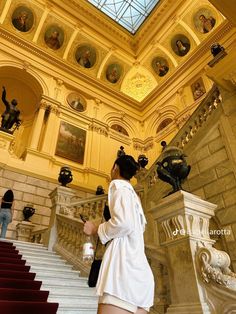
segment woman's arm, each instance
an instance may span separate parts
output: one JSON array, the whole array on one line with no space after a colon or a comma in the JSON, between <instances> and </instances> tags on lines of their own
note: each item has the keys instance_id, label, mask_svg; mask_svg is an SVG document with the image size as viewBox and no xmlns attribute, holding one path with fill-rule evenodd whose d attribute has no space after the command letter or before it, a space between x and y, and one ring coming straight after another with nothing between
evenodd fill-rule
<instances>
[{"instance_id":1,"label":"woman's arm","mask_svg":"<svg viewBox=\"0 0 236 314\"><path fill-rule=\"evenodd\" d=\"M132 195L130 190L125 188L116 190L113 194L110 206L111 218L106 222L102 223L97 227L92 221L87 221L84 226L84 232L89 235L93 235L98 233L100 239L103 244L107 243L109 241L114 238L122 237L132 232L134 228L134 219L133 214L134 210L133 209L134 203Z\"/></svg>"}]
</instances>

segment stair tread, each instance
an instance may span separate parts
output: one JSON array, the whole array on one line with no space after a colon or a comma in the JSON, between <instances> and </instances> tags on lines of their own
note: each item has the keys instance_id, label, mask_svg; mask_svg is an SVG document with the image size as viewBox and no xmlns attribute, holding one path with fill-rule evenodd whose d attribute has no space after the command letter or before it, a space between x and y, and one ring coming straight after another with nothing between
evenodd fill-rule
<instances>
[{"instance_id":1,"label":"stair tread","mask_svg":"<svg viewBox=\"0 0 236 314\"><path fill-rule=\"evenodd\" d=\"M80 276L80 270L74 270L72 265L65 260L58 254L56 252L50 251L44 246L40 244L34 244L21 241L13 241L8 247L18 250L20 255L22 255L22 259L27 260L25 265L30 266L30 272L36 273L35 280L33 280L41 284L40 291L49 291L48 304L59 304L57 314L96 314L97 310L98 298L96 294L95 288L89 288L87 282L88 278Z\"/></svg>"}]
</instances>

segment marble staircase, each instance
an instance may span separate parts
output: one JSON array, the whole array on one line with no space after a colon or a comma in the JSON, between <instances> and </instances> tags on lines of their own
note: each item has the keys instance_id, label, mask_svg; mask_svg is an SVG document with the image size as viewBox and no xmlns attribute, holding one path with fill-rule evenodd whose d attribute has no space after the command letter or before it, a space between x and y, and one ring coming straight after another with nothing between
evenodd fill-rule
<instances>
[{"instance_id":1,"label":"marble staircase","mask_svg":"<svg viewBox=\"0 0 236 314\"><path fill-rule=\"evenodd\" d=\"M87 278L81 277L79 271L73 270L71 265L70 265L58 255L55 253L47 250L47 248L39 244L17 241L12 241L21 254L26 261L26 265L30 265L30 271L37 273L35 279L42 281L41 290L45 290L49 291L48 302L58 302L59 306L57 314L97 314L97 299L94 288L89 288L87 284Z\"/></svg>"}]
</instances>

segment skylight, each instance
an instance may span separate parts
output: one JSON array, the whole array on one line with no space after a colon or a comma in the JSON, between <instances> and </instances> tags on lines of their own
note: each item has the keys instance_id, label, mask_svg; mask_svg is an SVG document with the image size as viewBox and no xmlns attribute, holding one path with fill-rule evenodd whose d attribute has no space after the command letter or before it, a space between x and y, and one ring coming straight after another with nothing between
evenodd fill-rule
<instances>
[{"instance_id":1,"label":"skylight","mask_svg":"<svg viewBox=\"0 0 236 314\"><path fill-rule=\"evenodd\" d=\"M134 34L145 20L154 8L159 2L161 0L86 0L90 3L111 18L116 22L126 29L131 33Z\"/></svg>"}]
</instances>

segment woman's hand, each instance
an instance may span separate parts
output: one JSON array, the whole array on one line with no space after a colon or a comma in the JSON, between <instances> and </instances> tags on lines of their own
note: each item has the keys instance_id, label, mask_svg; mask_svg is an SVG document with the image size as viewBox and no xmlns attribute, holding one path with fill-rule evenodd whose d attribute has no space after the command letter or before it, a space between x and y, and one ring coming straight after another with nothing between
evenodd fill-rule
<instances>
[{"instance_id":1,"label":"woman's hand","mask_svg":"<svg viewBox=\"0 0 236 314\"><path fill-rule=\"evenodd\" d=\"M98 228L94 223L90 221L86 221L84 224L84 226L83 230L86 235L93 235L97 233Z\"/></svg>"}]
</instances>

